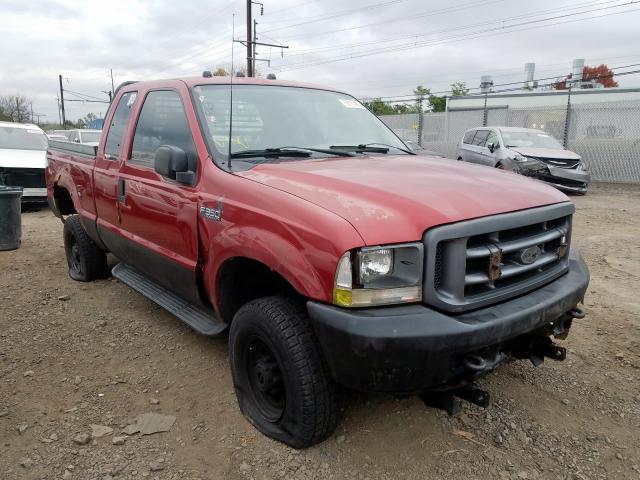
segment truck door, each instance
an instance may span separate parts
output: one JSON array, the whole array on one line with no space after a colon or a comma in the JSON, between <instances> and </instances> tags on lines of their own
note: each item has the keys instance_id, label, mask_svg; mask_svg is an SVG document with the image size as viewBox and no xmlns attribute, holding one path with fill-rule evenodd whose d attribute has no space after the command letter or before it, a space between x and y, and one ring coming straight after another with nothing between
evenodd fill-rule
<instances>
[{"instance_id":1,"label":"truck door","mask_svg":"<svg viewBox=\"0 0 640 480\"><path fill-rule=\"evenodd\" d=\"M129 126L133 111L137 104L137 92L133 91L122 94L113 113L108 113L105 126L107 130L104 146L101 144L98 150L93 175L94 198L97 217L97 230L101 239L111 252L123 261L127 261L127 249L121 235L120 212L118 208L118 181L121 159L126 157L126 146L129 142L131 128Z\"/></svg>"},{"instance_id":2,"label":"truck door","mask_svg":"<svg viewBox=\"0 0 640 480\"><path fill-rule=\"evenodd\" d=\"M197 283L198 240L197 229L197 194L195 188L162 176L154 170L155 151L162 145L177 147L186 152L191 171L197 171L198 157L181 96L176 90L165 89L150 91L146 96L136 123L129 156L121 164L117 186L121 228L126 240L128 252L126 261L145 275L189 301L199 303L200 299Z\"/></svg>"}]
</instances>

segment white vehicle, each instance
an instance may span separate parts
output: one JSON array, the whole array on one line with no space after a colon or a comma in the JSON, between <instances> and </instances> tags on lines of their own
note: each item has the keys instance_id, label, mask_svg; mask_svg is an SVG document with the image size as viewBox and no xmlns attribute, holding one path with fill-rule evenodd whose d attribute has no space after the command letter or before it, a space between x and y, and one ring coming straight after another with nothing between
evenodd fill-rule
<instances>
[{"instance_id":1,"label":"white vehicle","mask_svg":"<svg viewBox=\"0 0 640 480\"><path fill-rule=\"evenodd\" d=\"M0 185L23 186L23 203L46 203L47 195L44 173L46 165L46 151L48 144L47 136L38 126L31 124L23 124L8 122L0 122Z\"/></svg>"},{"instance_id":2,"label":"white vehicle","mask_svg":"<svg viewBox=\"0 0 640 480\"><path fill-rule=\"evenodd\" d=\"M67 130L67 139L72 142L79 143L92 146L98 146L100 139L102 131L101 130L83 129L75 129L73 130Z\"/></svg>"}]
</instances>

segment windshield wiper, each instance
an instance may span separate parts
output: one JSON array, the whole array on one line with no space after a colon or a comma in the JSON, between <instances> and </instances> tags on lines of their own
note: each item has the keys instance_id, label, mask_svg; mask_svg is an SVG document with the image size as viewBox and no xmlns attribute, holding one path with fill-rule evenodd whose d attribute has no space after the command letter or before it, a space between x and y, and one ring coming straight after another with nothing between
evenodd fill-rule
<instances>
[{"instance_id":1,"label":"windshield wiper","mask_svg":"<svg viewBox=\"0 0 640 480\"><path fill-rule=\"evenodd\" d=\"M330 149L340 150L347 151L355 151L359 153L363 152L378 153L388 153L389 148L385 147L381 147L369 146L366 144L361 144L357 145L334 145L330 146Z\"/></svg>"},{"instance_id":2,"label":"windshield wiper","mask_svg":"<svg viewBox=\"0 0 640 480\"><path fill-rule=\"evenodd\" d=\"M259 150L245 150L231 153L231 158L244 158L263 157L268 158L291 157L310 157L313 152L322 153L333 155L346 156L353 156L355 155L347 151L340 151L329 149L324 149L304 147L280 147L276 148L270 148Z\"/></svg>"},{"instance_id":3,"label":"windshield wiper","mask_svg":"<svg viewBox=\"0 0 640 480\"><path fill-rule=\"evenodd\" d=\"M355 151L359 153L367 152L370 153L388 153L389 149L392 148L399 150L408 154L415 155L415 153L409 150L398 147L393 145L375 142L370 143L354 145L334 145L329 148L334 149L340 149L346 151Z\"/></svg>"},{"instance_id":4,"label":"windshield wiper","mask_svg":"<svg viewBox=\"0 0 640 480\"><path fill-rule=\"evenodd\" d=\"M366 146L372 146L377 145L396 149L411 155L417 155L414 151L396 146L388 144L381 143L375 142L370 143L366 144Z\"/></svg>"}]
</instances>

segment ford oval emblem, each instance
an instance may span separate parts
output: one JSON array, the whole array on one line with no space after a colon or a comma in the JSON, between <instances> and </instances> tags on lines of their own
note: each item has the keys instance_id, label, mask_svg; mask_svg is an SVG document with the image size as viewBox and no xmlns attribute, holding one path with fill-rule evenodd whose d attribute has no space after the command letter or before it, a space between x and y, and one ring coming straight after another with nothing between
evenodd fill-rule
<instances>
[{"instance_id":1,"label":"ford oval emblem","mask_svg":"<svg viewBox=\"0 0 640 480\"><path fill-rule=\"evenodd\" d=\"M529 265L534 263L539 257L541 253L541 249L537 246L532 246L527 248L520 251L519 256L520 262L525 265Z\"/></svg>"}]
</instances>

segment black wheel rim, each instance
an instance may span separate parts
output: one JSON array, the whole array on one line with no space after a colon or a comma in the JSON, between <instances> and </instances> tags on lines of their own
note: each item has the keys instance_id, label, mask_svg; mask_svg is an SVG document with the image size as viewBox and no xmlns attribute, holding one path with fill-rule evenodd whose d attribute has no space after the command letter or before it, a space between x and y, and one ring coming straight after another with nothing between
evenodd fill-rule
<instances>
[{"instance_id":1,"label":"black wheel rim","mask_svg":"<svg viewBox=\"0 0 640 480\"><path fill-rule=\"evenodd\" d=\"M70 244L68 259L69 266L72 271L76 273L81 273L81 267L80 250L78 245L73 236L70 240L71 246Z\"/></svg>"},{"instance_id":2,"label":"black wheel rim","mask_svg":"<svg viewBox=\"0 0 640 480\"><path fill-rule=\"evenodd\" d=\"M253 337L248 343L246 353L246 366L250 389L256 406L260 412L268 421L275 422L279 421L285 409L286 397L286 390L281 368L275 355L266 343L259 338Z\"/></svg>"}]
</instances>

